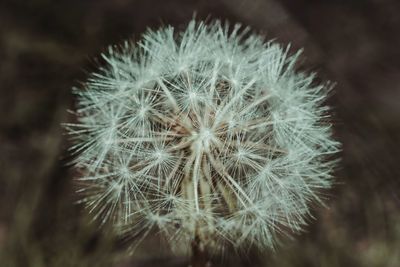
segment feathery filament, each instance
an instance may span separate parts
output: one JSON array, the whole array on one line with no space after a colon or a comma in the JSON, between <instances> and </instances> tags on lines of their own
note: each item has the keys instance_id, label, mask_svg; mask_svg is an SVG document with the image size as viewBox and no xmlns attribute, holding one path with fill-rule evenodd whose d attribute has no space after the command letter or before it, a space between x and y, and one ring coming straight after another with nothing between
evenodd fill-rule
<instances>
[{"instance_id":1,"label":"feathery filament","mask_svg":"<svg viewBox=\"0 0 400 267\"><path fill-rule=\"evenodd\" d=\"M327 85L314 85L314 76L295 71L294 66L299 54L291 55L278 44L267 42L237 25L231 30L217 22L209 25L192 20L185 31L176 34L172 27L146 33L137 45L126 43L118 48L112 47L102 56L107 65L91 75L82 90L75 90L79 98L76 113L79 122L66 125L75 143L71 149L77 153L75 164L82 174L80 178L84 202L94 217L104 221L111 220L122 233L146 233L155 226L173 242L183 240L187 244L196 238L205 246L216 247L229 241L232 245L252 244L262 247L273 247L278 233L288 229L298 231L305 224L311 201L320 201L319 190L331 187L331 175L334 162L329 157L338 151L338 143L331 138L328 109L323 103L326 97Z\"/></svg>"}]
</instances>

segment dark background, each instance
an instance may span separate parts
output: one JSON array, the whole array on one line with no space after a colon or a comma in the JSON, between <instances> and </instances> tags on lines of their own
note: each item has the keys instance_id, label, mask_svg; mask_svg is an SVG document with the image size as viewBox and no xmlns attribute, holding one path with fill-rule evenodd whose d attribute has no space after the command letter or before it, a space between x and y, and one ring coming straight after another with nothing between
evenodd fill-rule
<instances>
[{"instance_id":1,"label":"dark background","mask_svg":"<svg viewBox=\"0 0 400 267\"><path fill-rule=\"evenodd\" d=\"M205 1L183 0L178 1L158 0L133 1L125 0L0 0L0 266L64 267L73 266L187 266L184 256L171 254L157 241L150 238L130 257L124 256L124 242L117 241L108 227L100 229L86 217L80 206L74 204L73 172L68 168L68 142L59 124L71 119L66 110L75 104L70 88L77 85L95 65L93 58L111 44L116 44L127 38L138 39L147 27L157 28L162 25L171 24L180 27L191 19L195 10L198 18L218 18L251 26L256 31L283 44L291 43L294 50L304 47L303 62L306 69L318 71L320 79L338 82L328 103L334 107L335 119L335 135L343 144L342 160L337 175L337 185L329 193L328 208L318 208L306 232L284 243L275 253L267 252L256 256L250 253L243 261L233 260L233 253L227 252L224 257L225 265L250 266L400 266L400 24L400 0L295 0L233 0Z\"/></svg>"}]
</instances>

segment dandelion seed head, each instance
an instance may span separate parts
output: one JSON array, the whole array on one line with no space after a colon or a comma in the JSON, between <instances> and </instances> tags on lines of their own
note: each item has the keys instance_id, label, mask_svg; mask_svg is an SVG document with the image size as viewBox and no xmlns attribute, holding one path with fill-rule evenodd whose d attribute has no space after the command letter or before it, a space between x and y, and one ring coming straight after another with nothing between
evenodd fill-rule
<instances>
[{"instance_id":1,"label":"dandelion seed head","mask_svg":"<svg viewBox=\"0 0 400 267\"><path fill-rule=\"evenodd\" d=\"M230 27L217 21L209 24L191 21L182 33L169 26L156 31L149 30L137 44L126 42L121 47L111 47L102 56L106 64L96 72L91 74L81 90L74 89L78 98L76 112L77 122L65 125L74 143L71 149L76 155L74 162L81 173L83 201L94 216L103 222L111 221L122 235L149 233L149 229L156 228L172 243L200 240L205 247L218 248L228 244L239 247L249 245L273 248L279 235L300 231L306 224L312 202L322 202L320 190L330 188L332 183L333 157L340 145L332 138L328 107L323 104L330 85L314 83L314 75L296 71L295 66L299 53L291 55L289 49L273 42L265 42L263 38L237 25Z\"/></svg>"}]
</instances>

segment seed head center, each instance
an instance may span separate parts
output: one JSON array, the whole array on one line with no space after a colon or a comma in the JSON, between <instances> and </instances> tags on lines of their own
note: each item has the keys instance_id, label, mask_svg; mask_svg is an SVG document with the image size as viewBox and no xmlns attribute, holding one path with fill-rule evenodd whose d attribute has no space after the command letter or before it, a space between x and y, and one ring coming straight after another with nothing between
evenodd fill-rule
<instances>
[{"instance_id":1,"label":"seed head center","mask_svg":"<svg viewBox=\"0 0 400 267\"><path fill-rule=\"evenodd\" d=\"M205 127L201 127L198 132L196 132L194 137L195 142L202 145L206 147L208 147L209 144L211 140L215 137L213 132L212 129Z\"/></svg>"}]
</instances>

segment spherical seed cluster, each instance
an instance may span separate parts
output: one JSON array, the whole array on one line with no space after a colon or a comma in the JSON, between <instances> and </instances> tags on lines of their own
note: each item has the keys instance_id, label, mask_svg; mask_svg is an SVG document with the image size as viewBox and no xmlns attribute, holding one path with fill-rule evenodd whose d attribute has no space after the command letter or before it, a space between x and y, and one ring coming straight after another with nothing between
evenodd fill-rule
<instances>
[{"instance_id":1,"label":"spherical seed cluster","mask_svg":"<svg viewBox=\"0 0 400 267\"><path fill-rule=\"evenodd\" d=\"M105 221L110 220L123 233L134 235L145 234L155 227L174 243L179 240L185 245L196 239L205 247L216 247L226 242L236 245L253 244L262 247L272 247L278 232L298 231L305 223L311 202L320 201L318 190L330 187L333 162L328 157L337 151L338 143L331 138L330 126L327 122L327 107L322 105L326 95L326 85L314 85L313 75L295 71L294 67L298 54L289 55L288 50L272 42L265 43L262 38L237 25L231 28L217 22L207 25L201 22L191 21L184 32L175 32L172 26L156 31L148 31L137 45L127 43L117 48L111 48L102 56L106 63L98 72L92 74L84 86L84 90L75 90L79 98L76 113L78 122L66 125L75 142L72 150L77 152L75 164L82 174L80 188L84 195L83 201L95 217Z\"/></svg>"}]
</instances>

